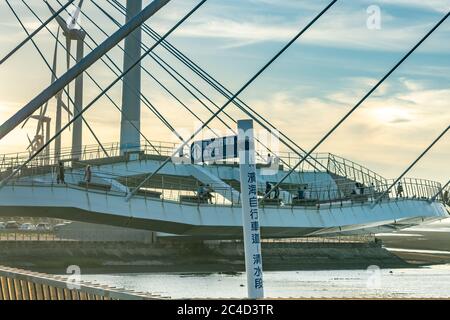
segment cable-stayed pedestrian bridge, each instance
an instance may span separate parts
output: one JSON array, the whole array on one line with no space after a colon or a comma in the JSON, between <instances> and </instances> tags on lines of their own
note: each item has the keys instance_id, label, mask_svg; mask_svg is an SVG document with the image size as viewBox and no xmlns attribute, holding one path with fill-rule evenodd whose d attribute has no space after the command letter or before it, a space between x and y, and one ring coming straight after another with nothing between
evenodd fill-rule
<instances>
[{"instance_id":1,"label":"cable-stayed pedestrian bridge","mask_svg":"<svg viewBox=\"0 0 450 320\"><path fill-rule=\"evenodd\" d=\"M266 116L262 115L242 99L242 93L250 86L320 19L333 7L337 0L333 0L308 23L236 91L231 90L170 42L168 38L208 1L202 0L165 33L159 34L146 22L166 7L170 0L153 0L144 7L142 0L127 0L125 5L119 0L91 1L83 7L84 1L44 1L38 9L24 1L20 3L40 27L29 33L17 4L6 0L6 4L27 37L0 61L0 66L12 59L29 42L51 74L51 83L0 126L0 140L28 121L37 120L35 136L29 139L29 153L0 156L0 215L57 217L71 220L110 224L203 238L241 238L242 215L238 164L233 160L192 164L184 157L186 149L200 133L220 137L211 127L212 121L237 136L233 108L281 143L288 152L276 152L266 143L255 138L257 161L257 189L263 237L289 237L341 233L363 233L392 230L447 217L448 186L426 180L404 178L415 165L450 130L449 125L397 179L390 180L360 165L336 155L316 153L319 148L408 59L438 28L450 16L450 12L440 19L352 108L307 152ZM155 86L173 99L178 107L201 126L190 136L182 136L174 125L141 86L143 76L148 77ZM103 98L120 113L120 143L103 144L85 114ZM141 129L141 106L145 106L179 142L180 146L150 141ZM33 37L40 32L45 33L55 44L50 60ZM105 86L100 84L91 65L103 66L113 81ZM88 103L84 103L84 78L101 92ZM58 48L65 50L66 70L58 76ZM97 142L96 146L83 146L83 131L86 127ZM61 135L72 128L71 149L63 149ZM112 49L119 49L123 55L123 65L119 66L111 54ZM121 102L113 98L111 91L119 82L121 86ZM49 115L50 102L55 99L55 115ZM142 61L148 58L153 65L150 71ZM76 40L76 55L71 52L71 42ZM189 103L179 95L180 90L189 97ZM51 132L51 119L55 119L54 135ZM85 169L89 164L92 171L87 178ZM203 109L195 112L191 101ZM76 2L78 6L72 12L68 7ZM224 104L218 104L217 96L226 100ZM92 34L104 36L101 43ZM52 16L43 19L43 11ZM154 69L165 75L158 77ZM69 120L63 123L66 112Z\"/></svg>"},{"instance_id":2,"label":"cable-stayed pedestrian bridge","mask_svg":"<svg viewBox=\"0 0 450 320\"><path fill-rule=\"evenodd\" d=\"M126 201L127 194L136 187L146 173L151 172L171 153L175 145L170 143L152 142L135 156L116 153L117 144L106 145L111 157L105 157L102 151L93 146L83 147L84 152L74 159L70 150L61 153L61 159L65 164L65 183L57 183L58 166L52 155L38 157L3 188L0 203L0 212L5 215L54 217L71 220L116 225L208 239L242 237L242 214L240 205L239 167L232 161L202 165L172 162L136 192L134 197ZM280 198L263 199L266 182L274 183L285 174L287 169L280 164L277 174L263 175L268 166L261 158L257 163L258 173L261 229L264 237L294 237L308 235L346 234L384 232L444 218L448 215L441 195L429 201L440 189L440 183L417 179L402 179L403 192L397 195L397 189L386 195L379 205L372 208L373 201L388 187L391 182L358 164L331 154L317 154L313 156L325 166L321 171L306 167L300 169L281 185ZM21 163L20 155L2 156L1 169L4 176L13 169L10 164ZM198 186L209 184L212 189L212 201L198 197ZM92 179L90 183L85 182L84 171L88 164L92 169ZM296 161L295 156L286 152L281 154L285 161ZM306 194L299 198L298 191L306 186Z\"/></svg>"}]
</instances>

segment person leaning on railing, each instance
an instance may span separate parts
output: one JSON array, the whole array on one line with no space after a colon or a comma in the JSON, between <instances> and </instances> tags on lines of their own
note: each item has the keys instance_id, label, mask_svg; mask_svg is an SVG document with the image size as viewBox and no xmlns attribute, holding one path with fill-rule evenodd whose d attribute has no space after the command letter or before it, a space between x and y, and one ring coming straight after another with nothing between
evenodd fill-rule
<instances>
[{"instance_id":1,"label":"person leaning on railing","mask_svg":"<svg viewBox=\"0 0 450 320\"><path fill-rule=\"evenodd\" d=\"M65 184L65 171L64 164L61 160L58 165L57 172L57 184L61 184L59 183Z\"/></svg>"},{"instance_id":2,"label":"person leaning on railing","mask_svg":"<svg viewBox=\"0 0 450 320\"><path fill-rule=\"evenodd\" d=\"M197 195L199 202L203 202L206 198L207 201L207 191L204 185L202 184L200 184L197 190Z\"/></svg>"},{"instance_id":3,"label":"person leaning on railing","mask_svg":"<svg viewBox=\"0 0 450 320\"><path fill-rule=\"evenodd\" d=\"M397 185L397 197L403 197L403 190L404 192L403 186L401 182L400 181Z\"/></svg>"},{"instance_id":4,"label":"person leaning on railing","mask_svg":"<svg viewBox=\"0 0 450 320\"><path fill-rule=\"evenodd\" d=\"M211 186L208 184L207 183L205 190L204 196L206 199L208 203L213 204L213 199L212 201L213 196L212 194L213 190Z\"/></svg>"}]
</instances>

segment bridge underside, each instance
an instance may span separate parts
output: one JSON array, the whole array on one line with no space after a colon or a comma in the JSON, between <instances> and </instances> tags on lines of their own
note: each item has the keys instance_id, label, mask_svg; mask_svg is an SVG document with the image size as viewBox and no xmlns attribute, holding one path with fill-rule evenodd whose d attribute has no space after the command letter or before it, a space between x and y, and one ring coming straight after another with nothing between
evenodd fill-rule
<instances>
[{"instance_id":1,"label":"bridge underside","mask_svg":"<svg viewBox=\"0 0 450 320\"><path fill-rule=\"evenodd\" d=\"M0 216L15 216L38 217L44 217L99 224L153 231L198 238L217 239L237 239L242 238L242 226L199 226L174 222L139 218L131 218L123 216L117 216L95 212L91 212L75 208L66 208L42 207L30 209L29 207L1 207ZM261 232L264 237L286 237L303 236L319 230L318 228L278 227L262 227Z\"/></svg>"},{"instance_id":2,"label":"bridge underside","mask_svg":"<svg viewBox=\"0 0 450 320\"><path fill-rule=\"evenodd\" d=\"M237 239L242 237L242 215L240 206L227 206L184 204L141 197L136 197L127 203L122 195L114 195L97 192L87 192L83 189L60 187L45 187L33 188L16 186L3 188L3 196L0 200L0 216L50 217L85 222L125 227L206 239ZM448 214L443 204L421 200L401 199L383 203L371 209L369 204L362 204L358 206L331 206L318 209L314 208L265 206L260 211L260 221L263 238L284 238L306 236L323 236L339 234L357 234L381 232L388 232L418 224L446 218Z\"/></svg>"}]
</instances>

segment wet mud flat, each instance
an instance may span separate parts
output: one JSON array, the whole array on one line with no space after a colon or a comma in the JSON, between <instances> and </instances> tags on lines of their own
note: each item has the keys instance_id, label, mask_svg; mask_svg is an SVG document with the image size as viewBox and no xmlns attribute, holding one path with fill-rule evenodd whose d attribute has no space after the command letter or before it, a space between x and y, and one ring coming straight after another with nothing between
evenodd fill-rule
<instances>
[{"instance_id":1,"label":"wet mud flat","mask_svg":"<svg viewBox=\"0 0 450 320\"><path fill-rule=\"evenodd\" d=\"M131 273L154 272L239 272L245 271L244 258L244 250L242 242L200 243L165 242L151 244L126 242L122 243L104 242L42 241L1 241L0 246L0 264L5 265L40 271L47 271L51 270L57 273L64 273L67 267L71 265L79 266L86 273L100 273L127 272ZM392 253L384 248L381 242L357 243L262 243L263 262L265 270L270 271L357 269L365 269L369 266L376 265L382 268L398 268L411 267L411 265L396 254Z\"/></svg>"}]
</instances>

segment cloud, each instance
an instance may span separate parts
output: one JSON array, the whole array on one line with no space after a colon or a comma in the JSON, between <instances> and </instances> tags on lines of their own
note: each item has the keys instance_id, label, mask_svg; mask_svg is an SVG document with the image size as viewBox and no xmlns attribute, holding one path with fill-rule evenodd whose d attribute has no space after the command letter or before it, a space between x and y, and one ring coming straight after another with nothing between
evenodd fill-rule
<instances>
[{"instance_id":1,"label":"cloud","mask_svg":"<svg viewBox=\"0 0 450 320\"><path fill-rule=\"evenodd\" d=\"M421 0L378 0L377 3L381 5L385 4L388 5L394 5L407 7L412 8L426 9L426 10L439 12L444 13L448 12L450 8L450 0L429 0L425 1Z\"/></svg>"},{"instance_id":2,"label":"cloud","mask_svg":"<svg viewBox=\"0 0 450 320\"><path fill-rule=\"evenodd\" d=\"M385 12L382 15L382 30L368 30L366 24L367 14L364 9L348 6L343 8L339 7L329 11L304 35L300 41L307 44L328 47L347 48L377 51L403 51L413 45L420 39L420 35L425 35L435 21L431 19L422 19L418 21L405 20ZM189 23L178 30L176 36L181 37L204 38L226 41L223 48L232 48L250 45L260 42L287 42L317 14L318 10L313 11L308 10L300 16L289 16L289 20L281 14L265 14L249 13L236 16L211 12L207 15L194 16ZM442 26L434 36L433 44L427 43L424 47L428 52L444 51L450 48L444 31L446 27Z\"/></svg>"},{"instance_id":3,"label":"cloud","mask_svg":"<svg viewBox=\"0 0 450 320\"><path fill-rule=\"evenodd\" d=\"M319 149L319 151L335 153L365 165L387 177L396 177L450 122L450 115L448 101L450 101L450 89L442 90L427 88L425 84L407 79L398 82L409 83L400 90L387 90L385 94L368 99ZM273 124L291 137L302 147L309 149L354 105L361 96L362 90L334 92L322 97L305 96L290 90L272 94L261 99L254 99L248 102L263 116L271 120ZM410 175L438 180L442 180L450 174L448 165L450 141L443 139L417 167ZM353 79L340 79L350 83Z\"/></svg>"}]
</instances>

